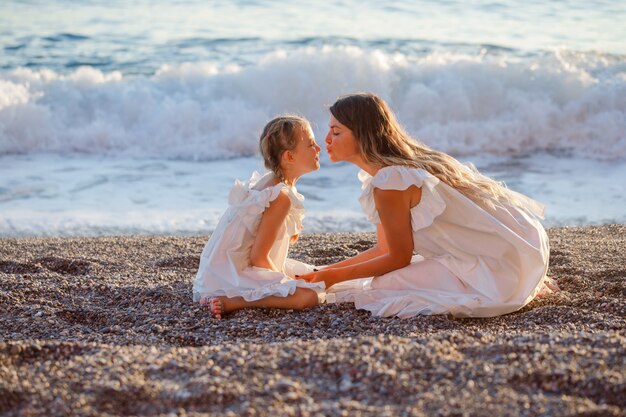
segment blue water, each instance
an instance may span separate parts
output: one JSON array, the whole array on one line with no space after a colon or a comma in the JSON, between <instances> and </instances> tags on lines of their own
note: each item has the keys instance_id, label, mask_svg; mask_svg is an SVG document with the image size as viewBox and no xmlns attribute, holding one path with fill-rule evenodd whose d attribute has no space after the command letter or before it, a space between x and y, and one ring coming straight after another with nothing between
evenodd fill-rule
<instances>
[{"instance_id":1,"label":"blue water","mask_svg":"<svg viewBox=\"0 0 626 417\"><path fill-rule=\"evenodd\" d=\"M4 0L0 6L0 42L4 47L0 60L3 70L22 66L66 71L86 64L104 71L119 70L127 74L151 74L163 65L208 61L226 64L254 65L258 58L279 48L289 50L304 46L355 45L365 49L379 48L387 52L424 55L439 50L470 52L483 49L527 55L560 48L574 51L625 54L626 3L619 1L408 1L386 2L355 0L322 2L292 1L231 1L227 2L191 0L177 1L78 1L68 0L38 1Z\"/></svg>"},{"instance_id":2,"label":"blue water","mask_svg":"<svg viewBox=\"0 0 626 417\"><path fill-rule=\"evenodd\" d=\"M476 165L508 185L547 204L546 225L597 224L626 221L626 24L626 3L617 1L501 2L475 1L334 1L312 4L308 2L248 1L219 2L194 0L164 1L4 1L0 3L0 235L85 235L137 233L207 233L217 223L231 182L263 167L256 156L257 136L266 121L278 113L296 112L310 119L319 141L324 137L329 107L338 95L354 91L373 91L387 100L408 132L430 145ZM298 188L307 196L306 231L371 230L357 206L359 187L353 166L331 164L323 154L321 171L302 179Z\"/></svg>"}]
</instances>

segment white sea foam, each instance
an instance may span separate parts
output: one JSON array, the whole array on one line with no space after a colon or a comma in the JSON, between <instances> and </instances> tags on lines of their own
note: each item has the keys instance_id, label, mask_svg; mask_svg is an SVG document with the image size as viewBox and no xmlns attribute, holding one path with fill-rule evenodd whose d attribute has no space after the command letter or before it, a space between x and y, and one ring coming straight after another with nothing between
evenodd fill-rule
<instances>
[{"instance_id":1,"label":"white sea foam","mask_svg":"<svg viewBox=\"0 0 626 417\"><path fill-rule=\"evenodd\" d=\"M0 74L0 155L41 153L71 154L76 153L103 154L193 160L215 159L251 155L256 152L258 133L268 119L278 113L297 112L313 120L318 137L323 137L328 115L327 108L339 94L357 91L372 91L387 99L409 132L434 147L458 155L486 154L501 155L521 155L543 150L565 151L596 159L620 159L626 157L626 64L622 58L608 55L562 51L528 58L512 55L437 53L419 57L365 49L354 46L304 47L288 53L280 50L265 56L255 64L246 66L193 63L163 66L154 76L128 76L117 72L105 73L90 67L82 67L69 74L21 68Z\"/></svg>"},{"instance_id":2,"label":"white sea foam","mask_svg":"<svg viewBox=\"0 0 626 417\"><path fill-rule=\"evenodd\" d=\"M262 170L262 163L256 157L206 162L171 160L89 156L40 155L0 156L0 236L56 236L124 234L207 234L215 228L220 217L227 207L227 194L235 178L246 180L254 170ZM512 188L546 204L546 226L626 223L626 184L626 165L619 161L601 161L585 158L544 155L519 158L488 156L472 159L483 172L505 182ZM350 163L329 164L326 155L322 154L322 168L299 179L298 189L305 197L304 233L374 230L359 206L360 184L356 176L358 169Z\"/></svg>"}]
</instances>

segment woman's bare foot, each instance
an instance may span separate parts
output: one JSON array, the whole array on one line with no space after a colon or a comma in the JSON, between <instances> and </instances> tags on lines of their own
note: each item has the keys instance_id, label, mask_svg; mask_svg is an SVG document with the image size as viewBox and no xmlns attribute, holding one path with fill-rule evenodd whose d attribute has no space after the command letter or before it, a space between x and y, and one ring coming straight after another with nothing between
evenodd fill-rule
<instances>
[{"instance_id":1,"label":"woman's bare foot","mask_svg":"<svg viewBox=\"0 0 626 417\"><path fill-rule=\"evenodd\" d=\"M549 279L546 279L545 284L551 291L556 292L560 291L560 286L559 288L558 284L555 279L551 278L547 278Z\"/></svg>"},{"instance_id":2,"label":"woman's bare foot","mask_svg":"<svg viewBox=\"0 0 626 417\"><path fill-rule=\"evenodd\" d=\"M553 278L547 277L546 277L541 285L541 287L538 293L537 294L537 298L541 298L553 293L561 291L557 283Z\"/></svg>"}]
</instances>

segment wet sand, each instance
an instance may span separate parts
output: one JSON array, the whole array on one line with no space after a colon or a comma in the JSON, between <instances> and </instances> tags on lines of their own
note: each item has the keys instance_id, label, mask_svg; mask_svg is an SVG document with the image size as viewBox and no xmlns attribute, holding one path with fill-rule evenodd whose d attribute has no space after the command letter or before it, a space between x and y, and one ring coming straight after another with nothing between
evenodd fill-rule
<instances>
[{"instance_id":1,"label":"wet sand","mask_svg":"<svg viewBox=\"0 0 626 417\"><path fill-rule=\"evenodd\" d=\"M535 301L516 313L489 319L458 319L448 316L422 316L409 319L376 318L349 305L323 305L305 311L243 310L217 322L191 300L191 286L206 237L131 237L0 239L0 415L94 415L367 416L626 416L626 225L549 229L552 247L550 273L563 290ZM340 260L372 245L373 234L304 235L292 251L291 257L319 265Z\"/></svg>"}]
</instances>

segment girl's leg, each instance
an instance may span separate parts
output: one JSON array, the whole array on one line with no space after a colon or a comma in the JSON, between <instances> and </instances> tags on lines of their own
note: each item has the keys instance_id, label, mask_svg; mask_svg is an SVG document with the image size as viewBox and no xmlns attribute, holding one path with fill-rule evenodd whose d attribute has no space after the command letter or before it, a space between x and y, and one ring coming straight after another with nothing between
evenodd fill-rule
<instances>
[{"instance_id":1,"label":"girl's leg","mask_svg":"<svg viewBox=\"0 0 626 417\"><path fill-rule=\"evenodd\" d=\"M271 296L255 301L247 301L240 297L229 298L225 297L215 297L208 300L201 300L201 304L208 304L211 313L219 319L223 314L239 310L245 308L268 308L291 309L295 309L299 310L314 306L318 304L318 297L316 292L310 289L304 288L296 288L295 293L285 297L275 296Z\"/></svg>"}]
</instances>

